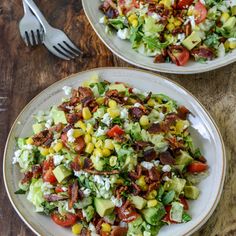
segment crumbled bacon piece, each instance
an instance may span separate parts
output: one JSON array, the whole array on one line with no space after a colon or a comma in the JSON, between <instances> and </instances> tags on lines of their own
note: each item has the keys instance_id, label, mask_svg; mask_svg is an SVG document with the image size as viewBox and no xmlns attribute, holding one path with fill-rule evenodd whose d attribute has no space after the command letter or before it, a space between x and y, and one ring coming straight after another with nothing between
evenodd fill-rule
<instances>
[{"instance_id":1,"label":"crumbled bacon piece","mask_svg":"<svg viewBox=\"0 0 236 236\"><path fill-rule=\"evenodd\" d=\"M148 169L149 177L152 181L159 181L160 179L160 173L157 169L156 167L152 167L149 171Z\"/></svg>"},{"instance_id":2,"label":"crumbled bacon piece","mask_svg":"<svg viewBox=\"0 0 236 236\"><path fill-rule=\"evenodd\" d=\"M51 131L47 130L44 130L39 133L33 136L33 139L32 137L35 146L40 146L45 145L43 146L49 147L50 145L53 141L53 135Z\"/></svg>"},{"instance_id":3,"label":"crumbled bacon piece","mask_svg":"<svg viewBox=\"0 0 236 236\"><path fill-rule=\"evenodd\" d=\"M48 195L44 195L45 200L49 201L47 202L52 202L61 201L69 198L67 197L69 196L64 196L56 194L46 194Z\"/></svg>"},{"instance_id":4,"label":"crumbled bacon piece","mask_svg":"<svg viewBox=\"0 0 236 236\"><path fill-rule=\"evenodd\" d=\"M86 145L85 140L84 142L84 137L80 136L81 137L76 138L75 143L75 151L78 153L82 153L83 152Z\"/></svg>"},{"instance_id":5,"label":"crumbled bacon piece","mask_svg":"<svg viewBox=\"0 0 236 236\"><path fill-rule=\"evenodd\" d=\"M155 182L151 184L148 186L148 192L147 190L148 193L152 191L157 189L160 184L160 182Z\"/></svg>"},{"instance_id":6,"label":"crumbled bacon piece","mask_svg":"<svg viewBox=\"0 0 236 236\"><path fill-rule=\"evenodd\" d=\"M116 90L108 90L106 93L106 97L107 97L111 99L116 101L117 103L122 104L124 103L124 98L123 94L121 94Z\"/></svg>"},{"instance_id":7,"label":"crumbled bacon piece","mask_svg":"<svg viewBox=\"0 0 236 236\"><path fill-rule=\"evenodd\" d=\"M151 125L148 129L147 131L151 134L156 134L162 132L162 129L160 123L155 123L151 124Z\"/></svg>"},{"instance_id":8,"label":"crumbled bacon piece","mask_svg":"<svg viewBox=\"0 0 236 236\"><path fill-rule=\"evenodd\" d=\"M69 124L74 124L79 120L82 118L82 113L75 113L71 114L66 114L66 119Z\"/></svg>"},{"instance_id":9,"label":"crumbled bacon piece","mask_svg":"<svg viewBox=\"0 0 236 236\"><path fill-rule=\"evenodd\" d=\"M126 191L127 191L128 187L126 186L121 186L117 188L116 191L116 198L119 199L122 197L122 193Z\"/></svg>"},{"instance_id":10,"label":"crumbled bacon piece","mask_svg":"<svg viewBox=\"0 0 236 236\"><path fill-rule=\"evenodd\" d=\"M139 119L146 113L139 107L133 107L129 109L129 113L134 121L139 121Z\"/></svg>"},{"instance_id":11,"label":"crumbled bacon piece","mask_svg":"<svg viewBox=\"0 0 236 236\"><path fill-rule=\"evenodd\" d=\"M157 154L155 150L152 148L151 149L145 150L144 153L144 160L149 162L156 159L157 158Z\"/></svg>"},{"instance_id":12,"label":"crumbled bacon piece","mask_svg":"<svg viewBox=\"0 0 236 236\"><path fill-rule=\"evenodd\" d=\"M25 173L24 172L24 176L22 180L21 181L22 184L30 182L33 177L33 172L29 171Z\"/></svg>"},{"instance_id":13,"label":"crumbled bacon piece","mask_svg":"<svg viewBox=\"0 0 236 236\"><path fill-rule=\"evenodd\" d=\"M93 169L93 164L91 159L87 158L85 158L84 161L83 168L89 170Z\"/></svg>"},{"instance_id":14,"label":"crumbled bacon piece","mask_svg":"<svg viewBox=\"0 0 236 236\"><path fill-rule=\"evenodd\" d=\"M89 97L94 97L93 91L89 88L85 87L79 87L78 90L78 94L80 101L81 101L86 98Z\"/></svg>"},{"instance_id":15,"label":"crumbled bacon piece","mask_svg":"<svg viewBox=\"0 0 236 236\"><path fill-rule=\"evenodd\" d=\"M184 149L184 145L183 140L177 140L176 137L172 137L174 138L169 138L165 139L169 142L170 147L172 151L176 151L178 149Z\"/></svg>"},{"instance_id":16,"label":"crumbled bacon piece","mask_svg":"<svg viewBox=\"0 0 236 236\"><path fill-rule=\"evenodd\" d=\"M190 112L185 106L180 106L179 108L178 106L177 113L178 117L183 120L186 120L187 116Z\"/></svg>"},{"instance_id":17,"label":"crumbled bacon piece","mask_svg":"<svg viewBox=\"0 0 236 236\"><path fill-rule=\"evenodd\" d=\"M131 171L129 174L130 177L136 180L140 178L142 174L142 166L141 165L137 165L136 170L137 171Z\"/></svg>"},{"instance_id":18,"label":"crumbled bacon piece","mask_svg":"<svg viewBox=\"0 0 236 236\"><path fill-rule=\"evenodd\" d=\"M111 236L126 236L128 231L128 228L117 226L112 229Z\"/></svg>"},{"instance_id":19,"label":"crumbled bacon piece","mask_svg":"<svg viewBox=\"0 0 236 236\"><path fill-rule=\"evenodd\" d=\"M165 165L173 165L175 163L175 159L174 158L169 151L165 151L165 152L160 153L159 158L162 164Z\"/></svg>"},{"instance_id":20,"label":"crumbled bacon piece","mask_svg":"<svg viewBox=\"0 0 236 236\"><path fill-rule=\"evenodd\" d=\"M149 146L153 146L153 144L149 142L141 141L136 141L133 146L135 147L133 148L137 151L143 150L145 148Z\"/></svg>"},{"instance_id":21,"label":"crumbled bacon piece","mask_svg":"<svg viewBox=\"0 0 236 236\"><path fill-rule=\"evenodd\" d=\"M72 209L75 202L76 203L78 200L78 196L79 198L78 191L79 189L78 182L76 179L71 187L71 193L70 200L68 205L69 209Z\"/></svg>"},{"instance_id":22,"label":"crumbled bacon piece","mask_svg":"<svg viewBox=\"0 0 236 236\"><path fill-rule=\"evenodd\" d=\"M33 165L32 168L33 178L37 179L38 178L41 176L42 172L42 166L40 165Z\"/></svg>"},{"instance_id":23,"label":"crumbled bacon piece","mask_svg":"<svg viewBox=\"0 0 236 236\"><path fill-rule=\"evenodd\" d=\"M135 196L139 195L142 190L141 189L136 183L132 182L131 184L133 188L132 187L132 191Z\"/></svg>"}]
</instances>

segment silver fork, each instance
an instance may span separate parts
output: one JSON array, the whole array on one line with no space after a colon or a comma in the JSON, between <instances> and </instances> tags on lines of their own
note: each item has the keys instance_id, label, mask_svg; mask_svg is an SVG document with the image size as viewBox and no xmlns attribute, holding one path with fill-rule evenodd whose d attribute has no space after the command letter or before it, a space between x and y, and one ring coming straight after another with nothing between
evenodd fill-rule
<instances>
[{"instance_id":1,"label":"silver fork","mask_svg":"<svg viewBox=\"0 0 236 236\"><path fill-rule=\"evenodd\" d=\"M26 3L25 0L22 1L24 10L24 15L20 22L19 23L20 34L27 46L33 46L41 44L43 40L43 33L44 35L43 29L40 23L34 15Z\"/></svg>"},{"instance_id":2,"label":"silver fork","mask_svg":"<svg viewBox=\"0 0 236 236\"><path fill-rule=\"evenodd\" d=\"M72 42L64 32L49 25L49 24L33 0L25 0L28 5L31 9L43 27L45 35L44 36L44 40L43 42L50 52L59 57L68 60L73 59L77 56L81 55L82 51L73 44Z\"/></svg>"}]
</instances>

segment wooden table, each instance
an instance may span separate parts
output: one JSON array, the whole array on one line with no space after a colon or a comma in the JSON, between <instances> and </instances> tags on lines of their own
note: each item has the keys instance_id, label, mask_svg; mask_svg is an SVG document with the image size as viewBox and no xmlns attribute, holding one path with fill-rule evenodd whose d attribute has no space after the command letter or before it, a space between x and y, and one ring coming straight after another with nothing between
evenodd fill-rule
<instances>
[{"instance_id":1,"label":"wooden table","mask_svg":"<svg viewBox=\"0 0 236 236\"><path fill-rule=\"evenodd\" d=\"M32 49L26 47L20 37L18 29L18 23L23 14L20 0L0 0L0 7L0 118L0 156L2 160L3 150L9 130L15 118L26 104L36 95L41 91L56 81L74 73L96 67L113 66L131 66L113 55L102 43L93 31L84 14L80 0L42 0L37 2L49 21L55 26L65 30L78 46L79 45L86 54L83 60L77 59L73 61L63 61L53 56L42 46ZM221 69L207 73L194 75L166 75L170 78L179 83L189 90L202 102L212 115L219 127L223 136L226 146L228 167L224 190L219 204L216 210L210 219L195 236L211 236L236 235L236 189L235 185L236 173L234 173L236 166L236 147L235 143L236 137L236 65L235 63ZM5 236L26 236L34 235L20 219L13 209L8 199L4 186L2 177L0 180L0 235ZM2 164L0 170L2 174Z\"/></svg>"}]
</instances>

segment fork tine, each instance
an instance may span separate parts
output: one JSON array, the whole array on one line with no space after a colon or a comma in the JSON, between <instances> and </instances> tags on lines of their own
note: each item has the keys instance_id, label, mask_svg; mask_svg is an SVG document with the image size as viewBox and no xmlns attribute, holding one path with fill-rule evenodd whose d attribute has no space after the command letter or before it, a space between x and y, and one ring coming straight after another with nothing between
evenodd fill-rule
<instances>
[{"instance_id":1,"label":"fork tine","mask_svg":"<svg viewBox=\"0 0 236 236\"><path fill-rule=\"evenodd\" d=\"M49 48L48 46L48 50L52 53L58 57L63 59L65 60L69 60L72 58L67 55L63 53L61 53L60 49L59 51L57 47L54 46Z\"/></svg>"},{"instance_id":2,"label":"fork tine","mask_svg":"<svg viewBox=\"0 0 236 236\"><path fill-rule=\"evenodd\" d=\"M34 30L31 30L31 34L32 46L37 45L38 45L37 40L33 31Z\"/></svg>"},{"instance_id":3,"label":"fork tine","mask_svg":"<svg viewBox=\"0 0 236 236\"><path fill-rule=\"evenodd\" d=\"M64 44L73 51L74 51L78 54L82 54L84 53L69 40L71 39L66 40L68 41L63 41Z\"/></svg>"},{"instance_id":4,"label":"fork tine","mask_svg":"<svg viewBox=\"0 0 236 236\"><path fill-rule=\"evenodd\" d=\"M74 56L68 53L62 49L57 47L58 46L53 46L53 47L57 52L62 54L63 56L67 56L68 58L72 59L76 58Z\"/></svg>"},{"instance_id":5,"label":"fork tine","mask_svg":"<svg viewBox=\"0 0 236 236\"><path fill-rule=\"evenodd\" d=\"M29 32L25 31L25 41L28 47L29 46L31 45L31 44L28 33Z\"/></svg>"},{"instance_id":6,"label":"fork tine","mask_svg":"<svg viewBox=\"0 0 236 236\"><path fill-rule=\"evenodd\" d=\"M61 49L63 51L64 51L70 55L74 57L76 56L80 56L78 54L73 51L68 47L65 45L61 45L59 42L58 45Z\"/></svg>"}]
</instances>

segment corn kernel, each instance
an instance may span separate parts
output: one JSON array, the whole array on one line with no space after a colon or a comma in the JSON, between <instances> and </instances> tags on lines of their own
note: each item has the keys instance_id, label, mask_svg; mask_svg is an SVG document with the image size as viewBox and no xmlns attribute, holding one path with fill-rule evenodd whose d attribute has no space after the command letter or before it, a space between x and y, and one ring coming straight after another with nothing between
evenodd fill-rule
<instances>
[{"instance_id":1,"label":"corn kernel","mask_svg":"<svg viewBox=\"0 0 236 236\"><path fill-rule=\"evenodd\" d=\"M108 106L111 108L116 108L117 106L117 102L113 100L109 100Z\"/></svg>"},{"instance_id":2,"label":"corn kernel","mask_svg":"<svg viewBox=\"0 0 236 236\"><path fill-rule=\"evenodd\" d=\"M91 154L93 152L94 148L94 144L92 143L88 143L85 149L85 152Z\"/></svg>"},{"instance_id":3,"label":"corn kernel","mask_svg":"<svg viewBox=\"0 0 236 236\"><path fill-rule=\"evenodd\" d=\"M153 191L149 192L148 196L147 194L147 199L150 200L155 199L155 198L157 195L157 191L155 190L151 190Z\"/></svg>"},{"instance_id":4,"label":"corn kernel","mask_svg":"<svg viewBox=\"0 0 236 236\"><path fill-rule=\"evenodd\" d=\"M74 129L73 136L75 138L77 138L83 135L83 131L79 129Z\"/></svg>"},{"instance_id":5,"label":"corn kernel","mask_svg":"<svg viewBox=\"0 0 236 236\"><path fill-rule=\"evenodd\" d=\"M63 144L61 142L57 142L53 147L53 149L56 151L54 152L58 152L63 148Z\"/></svg>"},{"instance_id":6,"label":"corn kernel","mask_svg":"<svg viewBox=\"0 0 236 236\"><path fill-rule=\"evenodd\" d=\"M98 140L95 144L96 149L97 148L99 148L103 147L103 141L102 140Z\"/></svg>"},{"instance_id":7,"label":"corn kernel","mask_svg":"<svg viewBox=\"0 0 236 236\"><path fill-rule=\"evenodd\" d=\"M104 99L105 101L104 97L100 97L96 99L96 102L100 105L104 104Z\"/></svg>"},{"instance_id":8,"label":"corn kernel","mask_svg":"<svg viewBox=\"0 0 236 236\"><path fill-rule=\"evenodd\" d=\"M148 208L155 207L157 204L158 203L156 199L152 199L154 200L148 200L147 202L147 206Z\"/></svg>"},{"instance_id":9,"label":"corn kernel","mask_svg":"<svg viewBox=\"0 0 236 236\"><path fill-rule=\"evenodd\" d=\"M134 20L133 19L131 23L134 28L136 28L138 25L138 21L139 20L135 19Z\"/></svg>"},{"instance_id":10,"label":"corn kernel","mask_svg":"<svg viewBox=\"0 0 236 236\"><path fill-rule=\"evenodd\" d=\"M84 140L86 144L90 143L92 140L92 138L90 134L86 134L84 137Z\"/></svg>"},{"instance_id":11,"label":"corn kernel","mask_svg":"<svg viewBox=\"0 0 236 236\"><path fill-rule=\"evenodd\" d=\"M110 139L106 139L104 144L104 148L106 148L110 150L114 150L114 148L113 141Z\"/></svg>"},{"instance_id":12,"label":"corn kernel","mask_svg":"<svg viewBox=\"0 0 236 236\"><path fill-rule=\"evenodd\" d=\"M145 180L145 176L143 174L137 181L136 179L136 184L144 191L145 191L149 188L148 187Z\"/></svg>"},{"instance_id":13,"label":"corn kernel","mask_svg":"<svg viewBox=\"0 0 236 236\"><path fill-rule=\"evenodd\" d=\"M105 148L103 149L102 150L103 156L107 157L111 155L111 151L109 149Z\"/></svg>"},{"instance_id":14,"label":"corn kernel","mask_svg":"<svg viewBox=\"0 0 236 236\"><path fill-rule=\"evenodd\" d=\"M169 31L171 31L175 29L175 25L173 23L169 23L166 27Z\"/></svg>"},{"instance_id":15,"label":"corn kernel","mask_svg":"<svg viewBox=\"0 0 236 236\"><path fill-rule=\"evenodd\" d=\"M137 15L136 14L131 14L128 18L128 20L131 24L133 20L137 20Z\"/></svg>"},{"instance_id":16,"label":"corn kernel","mask_svg":"<svg viewBox=\"0 0 236 236\"><path fill-rule=\"evenodd\" d=\"M96 148L94 151L94 155L97 157L102 157L103 155L102 150L100 148Z\"/></svg>"},{"instance_id":17,"label":"corn kernel","mask_svg":"<svg viewBox=\"0 0 236 236\"><path fill-rule=\"evenodd\" d=\"M155 105L155 100L153 99L149 99L147 103L149 105L147 106L154 107Z\"/></svg>"},{"instance_id":18,"label":"corn kernel","mask_svg":"<svg viewBox=\"0 0 236 236\"><path fill-rule=\"evenodd\" d=\"M80 234L83 227L83 225L81 224L76 224L72 226L72 233L76 235L79 235Z\"/></svg>"},{"instance_id":19,"label":"corn kernel","mask_svg":"<svg viewBox=\"0 0 236 236\"><path fill-rule=\"evenodd\" d=\"M117 161L117 156L111 156L109 160L110 167L111 165L112 167L116 165Z\"/></svg>"},{"instance_id":20,"label":"corn kernel","mask_svg":"<svg viewBox=\"0 0 236 236\"><path fill-rule=\"evenodd\" d=\"M75 124L75 128L80 128L84 131L86 131L86 126L84 122L80 120L81 121L79 121Z\"/></svg>"},{"instance_id":21,"label":"corn kernel","mask_svg":"<svg viewBox=\"0 0 236 236\"><path fill-rule=\"evenodd\" d=\"M174 23L175 26L179 26L183 23L178 19L175 19L173 23Z\"/></svg>"},{"instance_id":22,"label":"corn kernel","mask_svg":"<svg viewBox=\"0 0 236 236\"><path fill-rule=\"evenodd\" d=\"M49 154L49 148L41 148L40 151L41 155L46 156Z\"/></svg>"},{"instance_id":23,"label":"corn kernel","mask_svg":"<svg viewBox=\"0 0 236 236\"><path fill-rule=\"evenodd\" d=\"M54 147L50 147L49 150L50 155L51 154L55 153L54 149L52 148Z\"/></svg>"},{"instance_id":24,"label":"corn kernel","mask_svg":"<svg viewBox=\"0 0 236 236\"><path fill-rule=\"evenodd\" d=\"M142 127L146 127L149 123L149 119L148 116L144 115L141 116L143 117L141 117L139 122Z\"/></svg>"},{"instance_id":25,"label":"corn kernel","mask_svg":"<svg viewBox=\"0 0 236 236\"><path fill-rule=\"evenodd\" d=\"M116 108L108 108L107 111L111 118L113 118L113 119L119 116L120 116L120 110Z\"/></svg>"},{"instance_id":26,"label":"corn kernel","mask_svg":"<svg viewBox=\"0 0 236 236\"><path fill-rule=\"evenodd\" d=\"M26 141L26 144L32 145L34 142L32 138L33 137L29 137Z\"/></svg>"},{"instance_id":27,"label":"corn kernel","mask_svg":"<svg viewBox=\"0 0 236 236\"><path fill-rule=\"evenodd\" d=\"M92 143L95 144L96 144L97 140L96 137L92 137Z\"/></svg>"},{"instance_id":28,"label":"corn kernel","mask_svg":"<svg viewBox=\"0 0 236 236\"><path fill-rule=\"evenodd\" d=\"M92 124L88 123L87 125L87 129L86 130L88 134L93 134L94 133L93 126Z\"/></svg>"},{"instance_id":29,"label":"corn kernel","mask_svg":"<svg viewBox=\"0 0 236 236\"><path fill-rule=\"evenodd\" d=\"M82 111L82 115L85 120L87 120L91 118L92 116L92 115L88 107L84 107Z\"/></svg>"},{"instance_id":30,"label":"corn kernel","mask_svg":"<svg viewBox=\"0 0 236 236\"><path fill-rule=\"evenodd\" d=\"M110 224L106 223L102 223L101 227L101 231L104 232L110 232L111 231L111 227Z\"/></svg>"},{"instance_id":31,"label":"corn kernel","mask_svg":"<svg viewBox=\"0 0 236 236\"><path fill-rule=\"evenodd\" d=\"M224 23L228 20L230 16L227 12L223 12L220 18L220 20L223 24Z\"/></svg>"}]
</instances>

